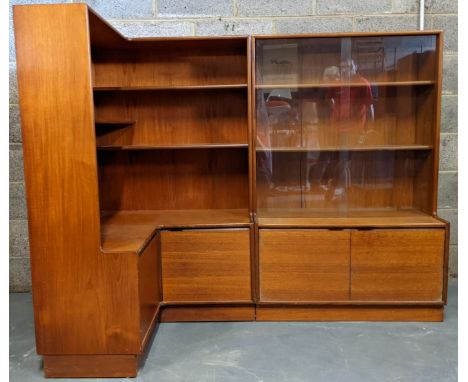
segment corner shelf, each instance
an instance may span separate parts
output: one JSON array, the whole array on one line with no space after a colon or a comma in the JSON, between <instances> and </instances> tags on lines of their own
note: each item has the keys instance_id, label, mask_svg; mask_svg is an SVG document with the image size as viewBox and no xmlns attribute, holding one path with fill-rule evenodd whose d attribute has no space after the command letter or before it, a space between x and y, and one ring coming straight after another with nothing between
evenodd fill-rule
<instances>
[{"instance_id":1,"label":"corner shelf","mask_svg":"<svg viewBox=\"0 0 468 382\"><path fill-rule=\"evenodd\" d=\"M246 227L250 225L250 217L248 209L203 209L195 210L137 210L115 211L103 211L101 214L101 246L104 251L113 252L122 252L126 251L135 252L139 252L151 238L155 230L163 228L182 228L219 227Z\"/></svg>"}]
</instances>

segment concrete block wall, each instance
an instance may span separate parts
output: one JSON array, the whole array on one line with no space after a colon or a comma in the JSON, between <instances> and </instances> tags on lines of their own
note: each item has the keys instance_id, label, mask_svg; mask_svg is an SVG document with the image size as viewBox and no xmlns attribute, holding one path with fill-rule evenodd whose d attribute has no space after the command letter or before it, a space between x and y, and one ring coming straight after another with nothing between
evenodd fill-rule
<instances>
[{"instance_id":1,"label":"concrete block wall","mask_svg":"<svg viewBox=\"0 0 468 382\"><path fill-rule=\"evenodd\" d=\"M218 0L87 0L88 4L108 20L124 34L131 37L142 36L180 36L291 33L361 31L418 30L419 0ZM441 29L445 31L443 94L442 107L439 207L439 215L452 223L450 250L450 276L457 277L458 270L457 221L458 216L457 205L457 133L458 129L457 112L457 66L458 60L457 49L457 0L426 0L425 29ZM27 232L27 212L25 206L20 125L16 84L16 71L12 16L10 10L10 121L10 291L26 291L30 289L29 250ZM12 0L9 4L54 3L79 2L74 0L60 1Z\"/></svg>"}]
</instances>

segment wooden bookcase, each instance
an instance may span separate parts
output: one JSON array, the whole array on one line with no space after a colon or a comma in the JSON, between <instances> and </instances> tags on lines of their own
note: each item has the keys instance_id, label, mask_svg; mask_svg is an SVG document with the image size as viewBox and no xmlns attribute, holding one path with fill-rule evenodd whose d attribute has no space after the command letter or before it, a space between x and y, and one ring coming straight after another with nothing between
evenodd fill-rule
<instances>
[{"instance_id":1,"label":"wooden bookcase","mask_svg":"<svg viewBox=\"0 0 468 382\"><path fill-rule=\"evenodd\" d=\"M441 79L441 31L426 32L195 38L125 38L84 4L14 6L14 18L30 240L37 353L43 355L46 377L113 377L136 376L159 321L327 320L441 321L446 298L449 224L436 216Z\"/></svg>"}]
</instances>

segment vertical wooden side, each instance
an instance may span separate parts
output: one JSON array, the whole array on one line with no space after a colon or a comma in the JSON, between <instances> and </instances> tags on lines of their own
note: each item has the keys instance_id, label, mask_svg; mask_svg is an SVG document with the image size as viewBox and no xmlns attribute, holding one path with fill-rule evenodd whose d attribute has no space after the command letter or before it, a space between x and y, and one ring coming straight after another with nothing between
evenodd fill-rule
<instances>
[{"instance_id":1,"label":"vertical wooden side","mask_svg":"<svg viewBox=\"0 0 468 382\"><path fill-rule=\"evenodd\" d=\"M419 115L418 117L420 142L433 145L433 149L430 153L421 155L421 164L414 176L414 186L413 191L415 208L435 216L437 212L438 192L438 179L440 147L440 122L441 110L443 47L443 36L442 31L434 34L436 40L435 63L435 69L432 73L432 80L436 80L436 85L428 89L421 89L419 95L419 101L417 106Z\"/></svg>"},{"instance_id":2,"label":"vertical wooden side","mask_svg":"<svg viewBox=\"0 0 468 382\"><path fill-rule=\"evenodd\" d=\"M439 168L440 136L440 127L441 107L442 85L442 81L443 75L442 71L443 59L443 32L439 32L437 36L437 79L436 110L434 117L435 121L434 127L435 129L433 136L434 136L434 161L432 185L432 212L435 216L437 212L438 194L438 176Z\"/></svg>"},{"instance_id":3,"label":"vertical wooden side","mask_svg":"<svg viewBox=\"0 0 468 382\"><path fill-rule=\"evenodd\" d=\"M14 21L24 156L25 177L29 225L31 261L37 352L44 355L73 354L136 354L139 349L137 258L135 254L103 254L100 250L100 232L97 175L88 20L88 10L84 4L14 6Z\"/></svg>"},{"instance_id":4,"label":"vertical wooden side","mask_svg":"<svg viewBox=\"0 0 468 382\"><path fill-rule=\"evenodd\" d=\"M160 303L162 300L162 291L160 287L160 280L161 270L159 262L158 243L158 237L155 236L148 245L138 259L138 276L139 290L140 320L141 342L142 348L150 336L153 326L157 320L157 316Z\"/></svg>"},{"instance_id":5,"label":"vertical wooden side","mask_svg":"<svg viewBox=\"0 0 468 382\"><path fill-rule=\"evenodd\" d=\"M257 210L257 198L256 191L257 187L256 170L256 148L257 142L256 119L257 114L256 109L256 92L255 88L256 80L256 66L255 37L251 37L250 50L251 54L250 75L249 87L250 91L250 109L251 113L250 117L251 131L251 140L250 140L252 160L251 167L251 173L250 177L252 182L252 207L253 215L256 216Z\"/></svg>"},{"instance_id":6,"label":"vertical wooden side","mask_svg":"<svg viewBox=\"0 0 468 382\"><path fill-rule=\"evenodd\" d=\"M445 246L444 250L443 269L443 284L442 299L445 304L447 304L448 292L448 280L449 274L448 270L449 266L449 257L450 231L451 227L449 222L439 217L436 218L446 224L445 229Z\"/></svg>"},{"instance_id":7,"label":"vertical wooden side","mask_svg":"<svg viewBox=\"0 0 468 382\"><path fill-rule=\"evenodd\" d=\"M448 274L449 254L450 228L450 223L447 222L447 224L445 230L445 244L443 274L444 274L443 281L443 293L442 297L445 304L447 303L448 293Z\"/></svg>"},{"instance_id":8,"label":"vertical wooden side","mask_svg":"<svg viewBox=\"0 0 468 382\"><path fill-rule=\"evenodd\" d=\"M259 270L257 259L258 259L257 255L258 235L258 227L255 214L251 212L251 219L252 223L249 228L250 240L250 268L251 290L251 298L254 303L258 301L258 268ZM255 320L255 305L252 312L254 317L253 320Z\"/></svg>"},{"instance_id":9,"label":"vertical wooden side","mask_svg":"<svg viewBox=\"0 0 468 382\"><path fill-rule=\"evenodd\" d=\"M247 39L247 51L248 95L248 115L249 141L249 205L251 222L255 224L250 225L250 248L251 270L251 287L252 301L257 301L257 268L256 255L257 227L255 223L256 199L255 193L256 185L256 180L254 176L255 172L255 138L253 126L253 92L254 86L252 74L252 57L253 53L252 42L253 39L250 35Z\"/></svg>"},{"instance_id":10,"label":"vertical wooden side","mask_svg":"<svg viewBox=\"0 0 468 382\"><path fill-rule=\"evenodd\" d=\"M253 233L254 244L251 252L253 268L252 266L252 275L254 283L253 284L253 301L256 302L260 301L260 291L259 287L260 283L260 275L259 252L259 229L257 220L255 217L255 221L252 229Z\"/></svg>"},{"instance_id":11,"label":"vertical wooden side","mask_svg":"<svg viewBox=\"0 0 468 382\"><path fill-rule=\"evenodd\" d=\"M248 139L249 171L249 208L250 216L253 217L254 205L254 195L253 190L254 184L254 180L252 177L253 155L254 153L252 149L253 136L252 125L252 95L251 91L252 87L251 52L251 37L249 36L246 43L247 44L246 48L247 80L247 104L248 116L247 114L248 122Z\"/></svg>"}]
</instances>

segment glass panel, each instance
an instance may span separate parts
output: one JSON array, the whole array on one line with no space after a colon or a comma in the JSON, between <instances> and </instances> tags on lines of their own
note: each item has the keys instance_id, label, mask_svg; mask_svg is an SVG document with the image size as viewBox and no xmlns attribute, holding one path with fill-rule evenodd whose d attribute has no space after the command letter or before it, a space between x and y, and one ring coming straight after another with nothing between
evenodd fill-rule
<instances>
[{"instance_id":1,"label":"glass panel","mask_svg":"<svg viewBox=\"0 0 468 382\"><path fill-rule=\"evenodd\" d=\"M340 83L351 83L360 84L368 82L423 81L435 81L436 47L436 37L432 35L422 35L419 36L359 37L329 38L275 39L256 39L256 79L257 85L269 86L274 85L328 85Z\"/></svg>"},{"instance_id":2,"label":"glass panel","mask_svg":"<svg viewBox=\"0 0 468 382\"><path fill-rule=\"evenodd\" d=\"M256 39L256 91L257 209L295 208L317 210L324 209L345 212L351 209L411 209L419 205L419 197L427 201L428 195L414 197L415 178L429 182L433 144L434 112L436 97L436 36L391 36L383 37L306 38L290 39Z\"/></svg>"}]
</instances>

